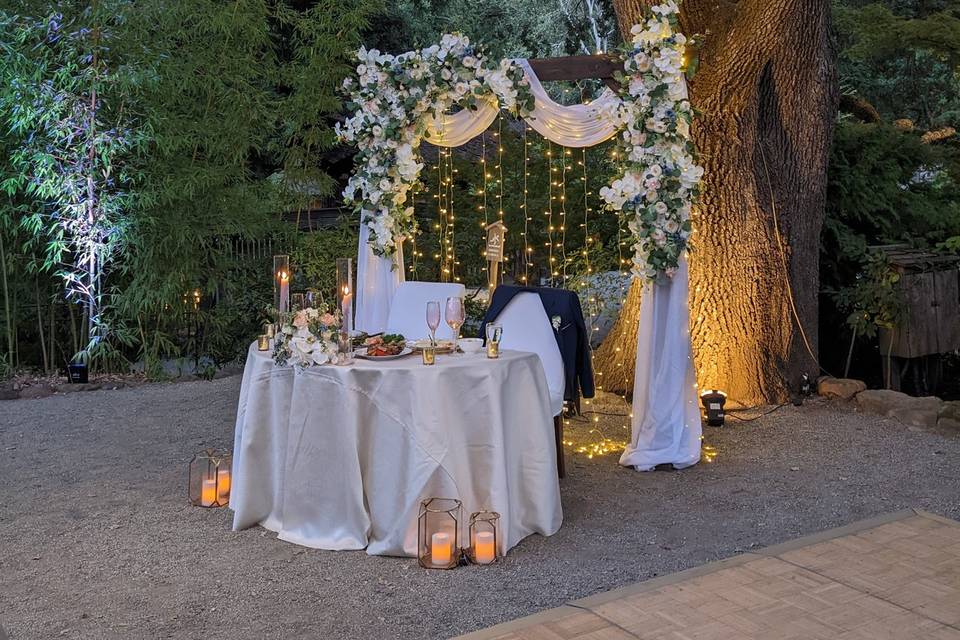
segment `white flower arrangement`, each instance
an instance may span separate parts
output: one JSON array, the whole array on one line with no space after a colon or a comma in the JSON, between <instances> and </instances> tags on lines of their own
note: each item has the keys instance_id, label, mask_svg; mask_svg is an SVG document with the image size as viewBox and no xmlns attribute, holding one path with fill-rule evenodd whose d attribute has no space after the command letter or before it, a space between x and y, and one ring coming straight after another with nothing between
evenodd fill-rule
<instances>
[{"instance_id":1,"label":"white flower arrangement","mask_svg":"<svg viewBox=\"0 0 960 640\"><path fill-rule=\"evenodd\" d=\"M473 110L483 101L496 98L504 109L524 114L533 108L533 97L522 69L510 60L493 61L479 48L472 45L467 37L456 33L443 35L440 44L394 56L361 47L357 54L356 78L346 78L343 86L349 97L352 116L335 127L340 141L356 144L359 150L356 158L358 167L343 193L346 202L360 212L362 222L368 225L375 254L393 257L399 243L417 233L411 194L424 165L420 160L419 147L427 132L428 121L456 105Z\"/></svg>"},{"instance_id":2,"label":"white flower arrangement","mask_svg":"<svg viewBox=\"0 0 960 640\"><path fill-rule=\"evenodd\" d=\"M279 366L293 365L302 368L323 364L336 361L338 350L337 334L340 328L340 321L337 315L330 313L326 307L318 308L311 307L298 311L282 323L276 337L273 356L275 363Z\"/></svg>"},{"instance_id":3,"label":"white flower arrangement","mask_svg":"<svg viewBox=\"0 0 960 640\"><path fill-rule=\"evenodd\" d=\"M677 29L678 5L670 0L652 8L651 17L632 28L632 48L623 53L624 73L617 75L622 87L620 103L611 107L606 116L625 128L618 142L624 160L621 174L599 193L609 211L629 214L628 225L634 240L633 275L652 281L675 274L692 232L691 211L698 198L703 169L697 165L690 130L693 111L688 99L682 60L687 40Z\"/></svg>"}]
</instances>

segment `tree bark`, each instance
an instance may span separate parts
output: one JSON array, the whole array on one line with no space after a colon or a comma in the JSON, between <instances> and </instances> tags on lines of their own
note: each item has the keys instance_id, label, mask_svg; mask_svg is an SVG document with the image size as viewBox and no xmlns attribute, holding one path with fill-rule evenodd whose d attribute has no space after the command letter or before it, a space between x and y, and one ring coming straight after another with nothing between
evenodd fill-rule
<instances>
[{"instance_id":1,"label":"tree bark","mask_svg":"<svg viewBox=\"0 0 960 640\"><path fill-rule=\"evenodd\" d=\"M699 70L691 85L691 100L698 113L692 132L705 170L702 201L695 215L695 231L690 259L691 289L691 329L699 387L724 389L733 401L746 405L784 401L797 386L804 371L816 378L819 265L819 240L824 212L827 164L838 97L834 52L830 37L830 3L826 0L687 0L682 4L681 27L687 35L697 34L702 44ZM637 326L633 309L626 310L597 354L597 369L614 369L614 359L635 355ZM648 0L613 0L622 34L628 39L630 26L640 21ZM632 388L632 369L628 378L622 391ZM639 296L630 295L631 304L638 304Z\"/></svg>"}]
</instances>

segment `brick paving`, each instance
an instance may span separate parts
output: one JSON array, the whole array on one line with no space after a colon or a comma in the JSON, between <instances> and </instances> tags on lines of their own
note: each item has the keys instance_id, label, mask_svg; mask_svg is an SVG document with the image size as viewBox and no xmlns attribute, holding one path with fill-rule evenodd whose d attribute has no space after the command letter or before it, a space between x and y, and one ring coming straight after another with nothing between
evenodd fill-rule
<instances>
[{"instance_id":1,"label":"brick paving","mask_svg":"<svg viewBox=\"0 0 960 640\"><path fill-rule=\"evenodd\" d=\"M557 608L460 637L464 640L802 640L960 640L960 523L920 511L906 511L855 524L577 601Z\"/></svg>"}]
</instances>

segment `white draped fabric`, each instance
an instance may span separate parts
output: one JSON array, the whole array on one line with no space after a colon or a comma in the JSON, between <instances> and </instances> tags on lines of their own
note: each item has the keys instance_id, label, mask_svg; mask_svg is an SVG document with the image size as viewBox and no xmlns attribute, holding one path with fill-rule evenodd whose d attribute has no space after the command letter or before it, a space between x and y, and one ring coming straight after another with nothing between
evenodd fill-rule
<instances>
[{"instance_id":1,"label":"white draped fabric","mask_svg":"<svg viewBox=\"0 0 960 640\"><path fill-rule=\"evenodd\" d=\"M455 147L464 145L487 129L496 119L499 113L499 104L495 99L483 102L474 110L465 109L453 114L443 114L428 122L426 141L436 146L445 147Z\"/></svg>"},{"instance_id":2,"label":"white draped fabric","mask_svg":"<svg viewBox=\"0 0 960 640\"><path fill-rule=\"evenodd\" d=\"M561 527L562 515L548 387L536 354L506 351L495 361L482 354L438 357L436 366L424 367L416 357L377 363L358 361L350 367L320 366L299 371L274 365L269 352L258 352L254 344L248 353L240 394L235 434L231 499L235 531L259 524L278 533L280 539L309 547L333 550L364 549L371 555L416 556L418 507L421 500L432 496L458 498L463 502L464 516L485 509L501 513L499 548L501 555L532 533L551 535Z\"/></svg>"},{"instance_id":3,"label":"white draped fabric","mask_svg":"<svg viewBox=\"0 0 960 640\"><path fill-rule=\"evenodd\" d=\"M530 88L535 98L536 105L532 113L525 118L526 122L545 138L564 147L581 148L595 146L611 138L617 134L619 127L603 115L604 111L621 102L620 98L609 87L595 100L588 104L581 104L566 106L554 102L543 87L527 60L515 61L523 68L530 83Z\"/></svg>"},{"instance_id":4,"label":"white draped fabric","mask_svg":"<svg viewBox=\"0 0 960 640\"><path fill-rule=\"evenodd\" d=\"M682 258L677 274L666 283L649 285L643 292L640 312L633 396L632 440L620 458L620 464L642 471L650 470L660 464L671 464L678 469L696 464L700 458L701 425L689 325L688 293L689 281L687 262Z\"/></svg>"},{"instance_id":5,"label":"white draped fabric","mask_svg":"<svg viewBox=\"0 0 960 640\"><path fill-rule=\"evenodd\" d=\"M394 260L376 255L369 242L369 226L361 223L360 228L357 267L357 275L354 328L372 334L383 332L386 328L390 303L397 288L404 279L402 242L398 244L398 249Z\"/></svg>"}]
</instances>

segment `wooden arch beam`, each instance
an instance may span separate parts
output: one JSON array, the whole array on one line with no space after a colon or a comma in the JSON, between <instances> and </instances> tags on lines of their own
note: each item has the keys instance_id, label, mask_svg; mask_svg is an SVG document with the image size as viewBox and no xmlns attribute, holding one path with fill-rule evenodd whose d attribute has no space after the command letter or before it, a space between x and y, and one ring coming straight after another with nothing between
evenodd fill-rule
<instances>
[{"instance_id":1,"label":"wooden arch beam","mask_svg":"<svg viewBox=\"0 0 960 640\"><path fill-rule=\"evenodd\" d=\"M614 90L619 90L620 86L614 78L614 73L622 68L620 61L613 56L604 54L561 57L557 58L545 58L529 59L529 64L537 76L542 82L555 81L574 81L586 79L599 79Z\"/></svg>"}]
</instances>

